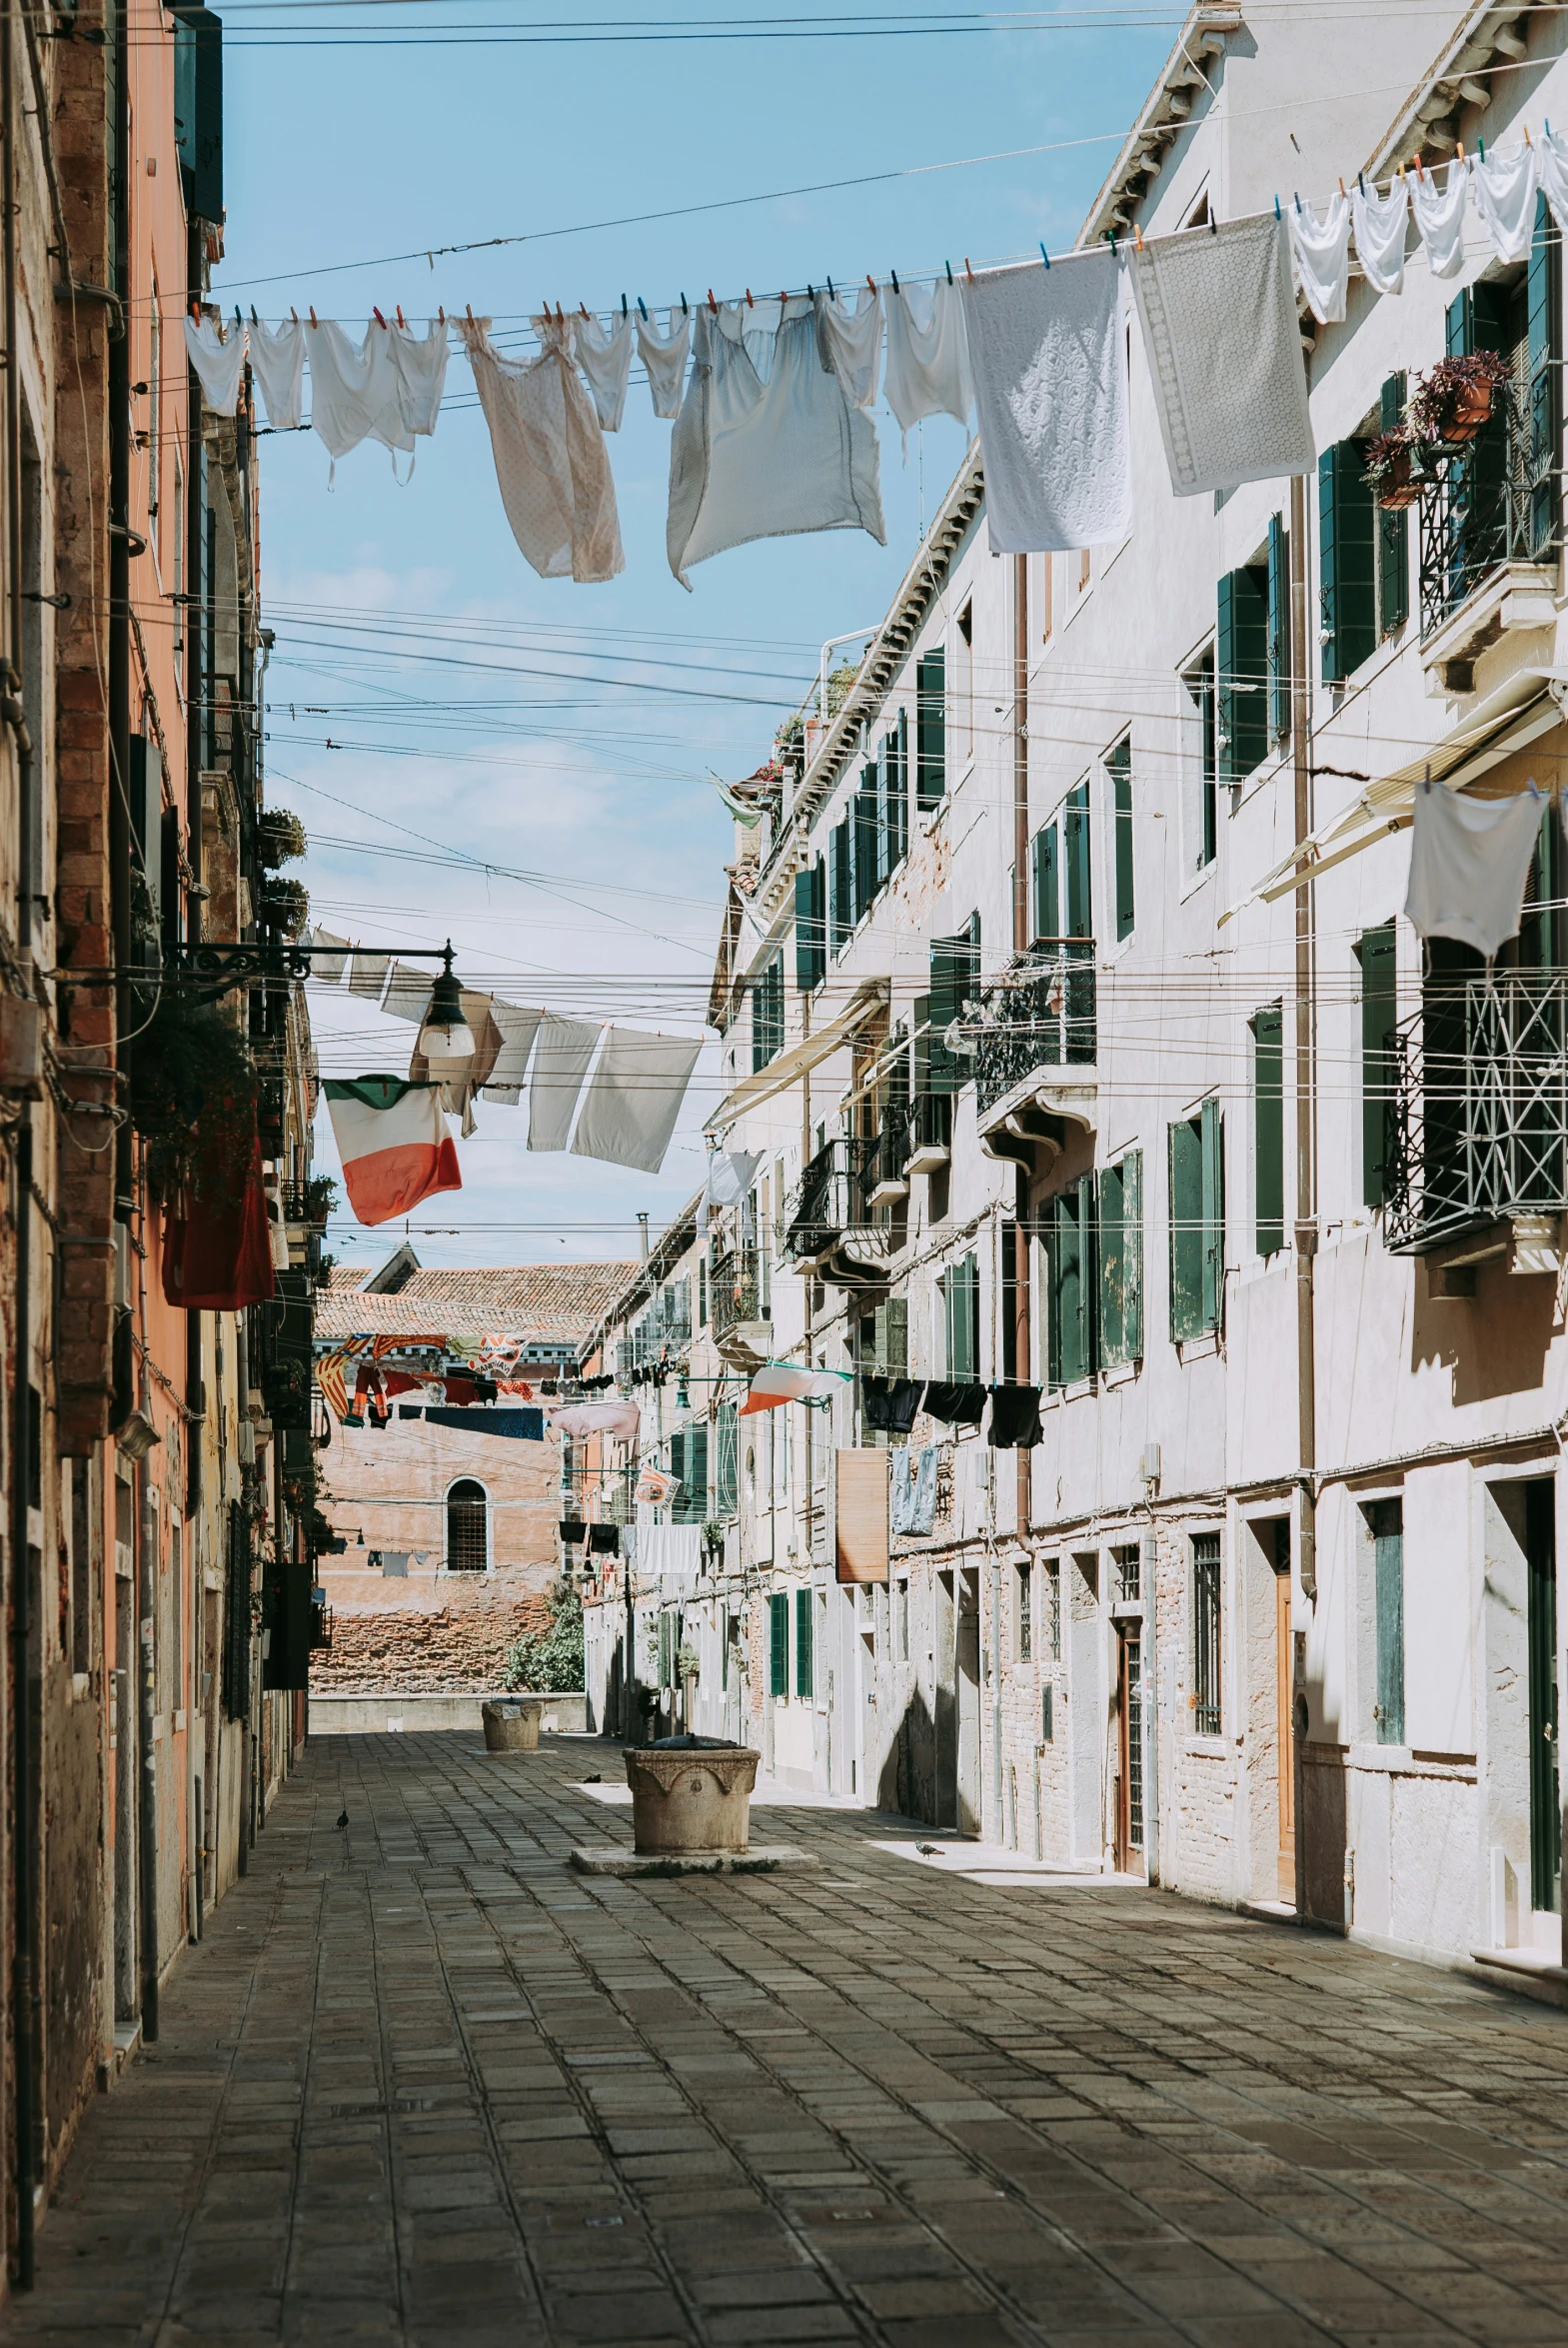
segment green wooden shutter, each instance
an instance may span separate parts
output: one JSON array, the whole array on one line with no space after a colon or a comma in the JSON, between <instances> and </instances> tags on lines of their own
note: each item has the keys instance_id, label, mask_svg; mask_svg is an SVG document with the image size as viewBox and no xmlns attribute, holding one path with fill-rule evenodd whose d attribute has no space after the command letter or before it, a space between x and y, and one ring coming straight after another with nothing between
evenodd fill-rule
<instances>
[{"instance_id":1,"label":"green wooden shutter","mask_svg":"<svg viewBox=\"0 0 1568 2348\"><path fill-rule=\"evenodd\" d=\"M794 1594L795 1622L795 1695L808 1701L814 1699L814 1684L812 1642L812 1594L809 1588L800 1588Z\"/></svg>"},{"instance_id":2,"label":"green wooden shutter","mask_svg":"<svg viewBox=\"0 0 1568 2348\"><path fill-rule=\"evenodd\" d=\"M1128 1359L1125 1347L1125 1257L1123 1211L1124 1177L1120 1164L1103 1169L1098 1182L1098 1321L1100 1361L1108 1366Z\"/></svg>"},{"instance_id":3,"label":"green wooden shutter","mask_svg":"<svg viewBox=\"0 0 1568 2348\"><path fill-rule=\"evenodd\" d=\"M1224 1216L1223 1211L1223 1122L1217 1098L1203 1102L1200 1119L1203 1248L1202 1275L1202 1326L1217 1329L1221 1318L1223 1295Z\"/></svg>"},{"instance_id":4,"label":"green wooden shutter","mask_svg":"<svg viewBox=\"0 0 1568 2348\"><path fill-rule=\"evenodd\" d=\"M906 1374L908 1355L907 1329L908 1313L908 1297L895 1297L889 1299L878 1315L882 1325L883 1374L900 1378Z\"/></svg>"},{"instance_id":5,"label":"green wooden shutter","mask_svg":"<svg viewBox=\"0 0 1568 2348\"><path fill-rule=\"evenodd\" d=\"M770 1694L775 1697L786 1696L788 1684L788 1597L786 1593L774 1593L770 1599Z\"/></svg>"},{"instance_id":6,"label":"green wooden shutter","mask_svg":"<svg viewBox=\"0 0 1568 2348\"><path fill-rule=\"evenodd\" d=\"M1361 968L1362 1202L1374 1208L1385 1202L1392 1171L1394 1048L1397 1009L1394 923L1390 922L1363 933L1356 946Z\"/></svg>"},{"instance_id":7,"label":"green wooden shutter","mask_svg":"<svg viewBox=\"0 0 1568 2348\"><path fill-rule=\"evenodd\" d=\"M1378 614L1380 634L1386 639L1401 627L1409 615L1409 546L1408 511L1377 511L1378 572ZM1380 392L1379 428L1384 434L1398 428L1404 408L1407 386L1404 372L1386 378Z\"/></svg>"},{"instance_id":8,"label":"green wooden shutter","mask_svg":"<svg viewBox=\"0 0 1568 2348\"><path fill-rule=\"evenodd\" d=\"M933 938L929 946L929 1037L926 1062L929 1090L934 1094L953 1094L961 1089L965 1065L946 1047L944 1038L974 993L978 977L978 951L970 929L953 936Z\"/></svg>"},{"instance_id":9,"label":"green wooden shutter","mask_svg":"<svg viewBox=\"0 0 1568 2348\"><path fill-rule=\"evenodd\" d=\"M1143 1352L1143 1248L1141 1190L1142 1151L1127 1151L1122 1160L1121 1237L1123 1266L1123 1358L1130 1361L1140 1360Z\"/></svg>"},{"instance_id":10,"label":"green wooden shutter","mask_svg":"<svg viewBox=\"0 0 1568 2348\"><path fill-rule=\"evenodd\" d=\"M1560 352L1560 238L1544 194L1538 194L1534 235L1527 266L1526 302L1527 326L1530 508L1529 550L1533 560L1542 561L1557 547L1560 505L1558 482L1561 437Z\"/></svg>"},{"instance_id":11,"label":"green wooden shutter","mask_svg":"<svg viewBox=\"0 0 1568 2348\"><path fill-rule=\"evenodd\" d=\"M1371 492L1363 479L1364 457L1359 444L1345 440L1323 451L1318 459L1320 600L1322 636L1322 681L1339 682L1348 678L1375 649L1377 637L1374 596L1373 507Z\"/></svg>"},{"instance_id":12,"label":"green wooden shutter","mask_svg":"<svg viewBox=\"0 0 1568 2348\"><path fill-rule=\"evenodd\" d=\"M804 993L820 984L825 975L824 889L825 873L823 861L819 856L814 863L796 874L794 882L795 950L795 976L797 988Z\"/></svg>"},{"instance_id":13,"label":"green wooden shutter","mask_svg":"<svg viewBox=\"0 0 1568 2348\"><path fill-rule=\"evenodd\" d=\"M1197 1335L1204 1326L1202 1313L1204 1245L1203 1240L1203 1155L1198 1121L1184 1121L1168 1128L1170 1300L1170 1334L1177 1340Z\"/></svg>"},{"instance_id":14,"label":"green wooden shutter","mask_svg":"<svg viewBox=\"0 0 1568 2348\"><path fill-rule=\"evenodd\" d=\"M1291 725L1292 641L1290 579L1290 542L1280 514L1274 514L1269 521L1267 564L1267 614L1268 735L1278 745L1289 740Z\"/></svg>"},{"instance_id":15,"label":"green wooden shutter","mask_svg":"<svg viewBox=\"0 0 1568 2348\"><path fill-rule=\"evenodd\" d=\"M945 793L945 650L937 648L919 660L916 667L916 802L921 812L937 806Z\"/></svg>"},{"instance_id":16,"label":"green wooden shutter","mask_svg":"<svg viewBox=\"0 0 1568 2348\"><path fill-rule=\"evenodd\" d=\"M904 860L908 841L908 781L907 712L900 709L895 728L887 736L884 747L887 768L885 805L887 834L887 868L890 875Z\"/></svg>"},{"instance_id":17,"label":"green wooden shutter","mask_svg":"<svg viewBox=\"0 0 1568 2348\"><path fill-rule=\"evenodd\" d=\"M1093 935L1091 895L1088 786L1082 782L1069 793L1062 814L1063 875L1065 883L1065 937L1088 939Z\"/></svg>"},{"instance_id":18,"label":"green wooden shutter","mask_svg":"<svg viewBox=\"0 0 1568 2348\"><path fill-rule=\"evenodd\" d=\"M1369 1512L1374 1551L1377 1689L1376 1742L1403 1746L1405 1739L1405 1696L1402 1504L1398 1499L1376 1502Z\"/></svg>"},{"instance_id":19,"label":"green wooden shutter","mask_svg":"<svg viewBox=\"0 0 1568 2348\"><path fill-rule=\"evenodd\" d=\"M850 825L847 817L830 831L829 900L830 906L829 947L834 956L840 951L852 929Z\"/></svg>"},{"instance_id":20,"label":"green wooden shutter","mask_svg":"<svg viewBox=\"0 0 1568 2348\"><path fill-rule=\"evenodd\" d=\"M1223 575L1218 582L1216 648L1218 780L1237 783L1253 771L1266 754L1268 738L1268 614L1267 575L1245 567Z\"/></svg>"},{"instance_id":21,"label":"green wooden shutter","mask_svg":"<svg viewBox=\"0 0 1568 2348\"><path fill-rule=\"evenodd\" d=\"M1130 737L1125 737L1110 754L1106 763L1112 786L1114 850L1115 938L1118 943L1132 934L1135 918L1134 865L1131 760Z\"/></svg>"},{"instance_id":22,"label":"green wooden shutter","mask_svg":"<svg viewBox=\"0 0 1568 2348\"><path fill-rule=\"evenodd\" d=\"M709 1508L708 1456L709 1434L707 1421L692 1424L688 1431L687 1459L688 1505L693 1511L687 1521L700 1523L707 1520Z\"/></svg>"},{"instance_id":23,"label":"green wooden shutter","mask_svg":"<svg viewBox=\"0 0 1568 2348\"><path fill-rule=\"evenodd\" d=\"M1058 902L1058 836L1056 827L1052 825L1043 828L1034 836L1033 849L1034 932L1037 939L1052 940L1060 937Z\"/></svg>"},{"instance_id":24,"label":"green wooden shutter","mask_svg":"<svg viewBox=\"0 0 1568 2348\"><path fill-rule=\"evenodd\" d=\"M1255 1246L1259 1255L1267 1256L1283 1248L1284 1231L1283 1034L1281 1005L1262 1008L1252 1020Z\"/></svg>"}]
</instances>

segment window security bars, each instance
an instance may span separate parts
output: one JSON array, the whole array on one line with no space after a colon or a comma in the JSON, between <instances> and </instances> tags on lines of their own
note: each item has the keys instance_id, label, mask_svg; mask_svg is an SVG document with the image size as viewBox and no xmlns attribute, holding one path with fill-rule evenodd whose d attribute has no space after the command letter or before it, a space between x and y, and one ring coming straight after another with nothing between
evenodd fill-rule
<instances>
[{"instance_id":1,"label":"window security bars","mask_svg":"<svg viewBox=\"0 0 1568 2348\"><path fill-rule=\"evenodd\" d=\"M1221 1732L1221 1635L1220 1534L1206 1532L1192 1537L1192 1699L1193 1733L1217 1737Z\"/></svg>"},{"instance_id":2,"label":"window security bars","mask_svg":"<svg viewBox=\"0 0 1568 2348\"><path fill-rule=\"evenodd\" d=\"M1556 1212L1568 1207L1568 973L1507 972L1473 978L1430 993L1422 1009L1395 1031L1392 1041L1393 1094L1384 1237L1391 1251L1415 1254L1459 1233L1517 1213Z\"/></svg>"},{"instance_id":3,"label":"window security bars","mask_svg":"<svg viewBox=\"0 0 1568 2348\"><path fill-rule=\"evenodd\" d=\"M967 1022L962 1033L973 1058L978 1110L982 1115L1039 1067L1092 1066L1096 1057L1096 1004L1095 943L1090 937L1041 941L982 993L977 1019Z\"/></svg>"},{"instance_id":4,"label":"window security bars","mask_svg":"<svg viewBox=\"0 0 1568 2348\"><path fill-rule=\"evenodd\" d=\"M1434 633L1495 568L1510 562L1546 563L1554 559L1559 542L1560 476L1551 424L1551 403L1533 402L1529 409L1511 383L1497 388L1491 421L1474 443L1433 458L1419 501L1419 587L1422 638Z\"/></svg>"}]
</instances>

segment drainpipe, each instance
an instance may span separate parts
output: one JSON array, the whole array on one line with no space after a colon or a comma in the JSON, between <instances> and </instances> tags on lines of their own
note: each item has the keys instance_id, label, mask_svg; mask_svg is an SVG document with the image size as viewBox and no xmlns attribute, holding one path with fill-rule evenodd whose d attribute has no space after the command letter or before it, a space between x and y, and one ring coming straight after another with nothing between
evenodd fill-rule
<instances>
[{"instance_id":1,"label":"drainpipe","mask_svg":"<svg viewBox=\"0 0 1568 2348\"><path fill-rule=\"evenodd\" d=\"M138 1877L140 1936L141 2029L144 2042L156 2041L159 2033L157 1748L154 1738L157 1657L156 1638L158 1567L158 1531L145 1460L137 1468L139 1554L137 1562L140 1668L139 1673L140 1755L138 1838Z\"/></svg>"},{"instance_id":2,"label":"drainpipe","mask_svg":"<svg viewBox=\"0 0 1568 2348\"><path fill-rule=\"evenodd\" d=\"M1027 720L1028 710L1028 631L1027 556L1014 556L1013 808L1013 944L1016 952L1024 953L1031 942L1028 861L1029 829ZM1028 1215L1029 1211L1029 1174L1021 1165L1016 1171L1013 1241L1014 1372L1019 1383L1029 1383L1031 1370ZM1031 1452L1020 1444L1015 1459L1017 1536L1021 1542L1027 1539L1031 1513Z\"/></svg>"},{"instance_id":3,"label":"drainpipe","mask_svg":"<svg viewBox=\"0 0 1568 2348\"><path fill-rule=\"evenodd\" d=\"M1315 1601L1315 1469L1316 1465L1314 1279L1317 1238L1315 1191L1315 1073L1314 952L1315 886L1309 882L1295 889L1295 1038L1296 1203L1295 1236L1297 1381L1298 1388L1299 1572L1304 1596ZM1295 838L1299 845L1309 837L1312 825L1309 658L1306 478L1292 478L1290 533L1292 649L1292 748ZM1295 1729L1292 1763L1296 1779L1296 1911L1305 1917L1306 1821L1300 1795L1303 1757L1299 1727Z\"/></svg>"}]
</instances>

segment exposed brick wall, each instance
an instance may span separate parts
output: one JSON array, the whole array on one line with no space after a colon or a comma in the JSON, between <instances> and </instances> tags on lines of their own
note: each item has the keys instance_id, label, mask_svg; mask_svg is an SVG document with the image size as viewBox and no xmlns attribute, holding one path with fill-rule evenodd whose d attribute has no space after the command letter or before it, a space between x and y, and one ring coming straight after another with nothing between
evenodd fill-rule
<instances>
[{"instance_id":1,"label":"exposed brick wall","mask_svg":"<svg viewBox=\"0 0 1568 2348\"><path fill-rule=\"evenodd\" d=\"M548 1605L543 1595L509 1595L492 1605L441 1606L430 1612L381 1610L348 1614L335 1611L333 1646L312 1656L311 1685L318 1692L343 1693L386 1690L405 1692L491 1692L499 1687L507 1649L525 1631L542 1631L548 1624Z\"/></svg>"}]
</instances>

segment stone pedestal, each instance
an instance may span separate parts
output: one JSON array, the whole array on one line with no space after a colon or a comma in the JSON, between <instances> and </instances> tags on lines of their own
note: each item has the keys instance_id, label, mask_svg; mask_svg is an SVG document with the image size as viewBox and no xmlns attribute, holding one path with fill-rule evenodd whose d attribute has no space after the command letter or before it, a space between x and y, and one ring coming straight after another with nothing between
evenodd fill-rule
<instances>
[{"instance_id":1,"label":"stone pedestal","mask_svg":"<svg viewBox=\"0 0 1568 2348\"><path fill-rule=\"evenodd\" d=\"M533 1751L539 1746L541 1713L548 1699L537 1695L526 1695L486 1702L482 1706L482 1719L487 1751Z\"/></svg>"},{"instance_id":2,"label":"stone pedestal","mask_svg":"<svg viewBox=\"0 0 1568 2348\"><path fill-rule=\"evenodd\" d=\"M633 1794L635 1851L640 1855L685 1855L697 1853L746 1853L749 1840L749 1805L761 1754L723 1740L688 1735L625 1751L627 1778Z\"/></svg>"}]
</instances>

